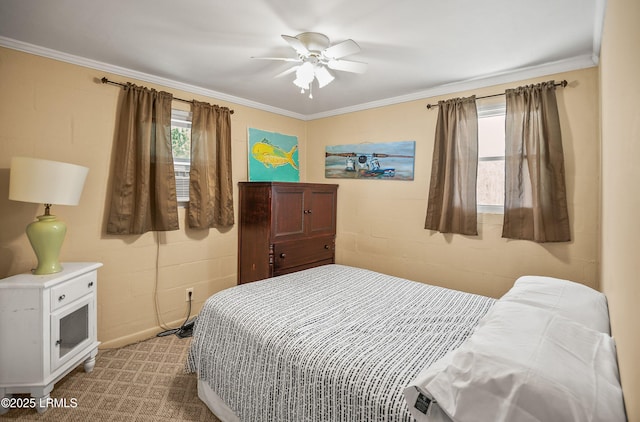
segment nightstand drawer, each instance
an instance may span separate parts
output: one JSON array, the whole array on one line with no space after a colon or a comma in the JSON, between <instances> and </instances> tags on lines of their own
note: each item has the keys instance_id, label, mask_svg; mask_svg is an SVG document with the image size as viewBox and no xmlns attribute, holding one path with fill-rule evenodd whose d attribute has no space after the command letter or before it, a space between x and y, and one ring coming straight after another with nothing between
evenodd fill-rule
<instances>
[{"instance_id":1,"label":"nightstand drawer","mask_svg":"<svg viewBox=\"0 0 640 422\"><path fill-rule=\"evenodd\" d=\"M52 287L51 292L51 309L52 311L60 308L91 292L95 292L97 277L97 273L94 271L81 276L76 279L58 286Z\"/></svg>"}]
</instances>

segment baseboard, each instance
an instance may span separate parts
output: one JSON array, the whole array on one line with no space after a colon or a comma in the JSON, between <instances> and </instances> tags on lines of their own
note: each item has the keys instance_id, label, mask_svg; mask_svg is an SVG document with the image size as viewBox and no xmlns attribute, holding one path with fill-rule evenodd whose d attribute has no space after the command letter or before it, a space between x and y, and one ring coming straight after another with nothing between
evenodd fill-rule
<instances>
[{"instance_id":1,"label":"baseboard","mask_svg":"<svg viewBox=\"0 0 640 422\"><path fill-rule=\"evenodd\" d=\"M108 341L104 341L100 344L99 349L108 349L119 348L145 340L156 336L160 332L164 331L163 327L156 326L151 328L116 338ZM165 323L170 327L179 327L184 322L184 318L170 322Z\"/></svg>"}]
</instances>

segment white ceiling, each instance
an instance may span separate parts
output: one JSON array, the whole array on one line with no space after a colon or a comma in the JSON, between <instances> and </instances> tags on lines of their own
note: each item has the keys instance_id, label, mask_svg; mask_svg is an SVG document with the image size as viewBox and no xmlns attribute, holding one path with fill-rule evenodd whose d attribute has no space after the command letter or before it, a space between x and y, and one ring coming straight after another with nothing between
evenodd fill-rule
<instances>
[{"instance_id":1,"label":"white ceiling","mask_svg":"<svg viewBox=\"0 0 640 422\"><path fill-rule=\"evenodd\" d=\"M123 82L131 77L307 120L362 109L592 66L597 65L605 0L226 0L111 0L107 1L67 0L0 0L0 45L95 68L98 79L106 71L120 74ZM297 56L280 35L294 35L307 31L321 32L329 36L333 44L352 38L361 46L361 53L345 58L369 63L368 70L362 75L334 71L336 78L329 86L314 90L312 100L293 85L294 74L273 78L293 64L287 62L256 60L252 56Z\"/></svg>"}]
</instances>

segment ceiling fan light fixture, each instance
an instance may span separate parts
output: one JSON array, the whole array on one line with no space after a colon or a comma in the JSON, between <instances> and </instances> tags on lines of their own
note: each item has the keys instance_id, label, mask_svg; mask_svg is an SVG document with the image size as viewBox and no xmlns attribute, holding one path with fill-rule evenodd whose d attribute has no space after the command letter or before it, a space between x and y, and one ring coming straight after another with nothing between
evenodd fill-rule
<instances>
[{"instance_id":1,"label":"ceiling fan light fixture","mask_svg":"<svg viewBox=\"0 0 640 422\"><path fill-rule=\"evenodd\" d=\"M300 88L301 88L301 93L304 93L304 91L309 89L309 83L302 80L298 78L296 78L293 82L294 84Z\"/></svg>"},{"instance_id":2,"label":"ceiling fan light fixture","mask_svg":"<svg viewBox=\"0 0 640 422\"><path fill-rule=\"evenodd\" d=\"M318 81L319 88L322 88L332 82L335 78L324 66L318 65L314 67L314 71L315 77Z\"/></svg>"},{"instance_id":3,"label":"ceiling fan light fixture","mask_svg":"<svg viewBox=\"0 0 640 422\"><path fill-rule=\"evenodd\" d=\"M296 71L296 75L297 79L303 80L308 84L312 82L314 78L314 66L309 62L304 62Z\"/></svg>"},{"instance_id":4,"label":"ceiling fan light fixture","mask_svg":"<svg viewBox=\"0 0 640 422\"><path fill-rule=\"evenodd\" d=\"M308 89L314 78L314 72L313 65L308 62L304 62L296 71L296 79L292 82L297 86L301 88L303 92Z\"/></svg>"}]
</instances>

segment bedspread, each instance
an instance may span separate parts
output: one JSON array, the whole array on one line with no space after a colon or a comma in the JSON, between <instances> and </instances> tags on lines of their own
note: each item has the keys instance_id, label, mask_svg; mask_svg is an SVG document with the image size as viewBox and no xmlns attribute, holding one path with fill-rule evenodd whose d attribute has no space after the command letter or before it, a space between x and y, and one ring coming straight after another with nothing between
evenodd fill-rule
<instances>
[{"instance_id":1,"label":"bedspread","mask_svg":"<svg viewBox=\"0 0 640 422\"><path fill-rule=\"evenodd\" d=\"M327 265L308 270L234 287L215 294L207 300L198 317L187 364L190 371L197 372L242 421L252 422L413 421L404 399L403 390L420 371L463 342L495 301L490 298L429 285L356 268L339 265Z\"/></svg>"}]
</instances>

